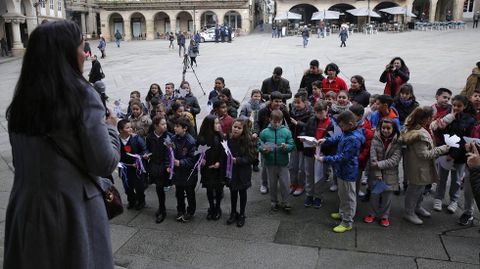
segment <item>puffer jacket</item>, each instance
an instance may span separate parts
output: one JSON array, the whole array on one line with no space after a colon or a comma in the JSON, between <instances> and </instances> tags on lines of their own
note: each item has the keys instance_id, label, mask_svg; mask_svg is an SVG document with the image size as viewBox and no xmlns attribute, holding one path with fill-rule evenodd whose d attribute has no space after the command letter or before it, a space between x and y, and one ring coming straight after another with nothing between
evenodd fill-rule
<instances>
[{"instance_id":1,"label":"puffer jacket","mask_svg":"<svg viewBox=\"0 0 480 269\"><path fill-rule=\"evenodd\" d=\"M372 166L371 171L372 177L369 179L375 179L380 178L389 186L387 190L393 191L398 190L399 169L399 164L402 156L401 145L398 139L398 135L396 133L388 145L386 150L381 136L380 131L376 131L371 145L370 152L370 162L377 162L378 167L373 168Z\"/></svg>"},{"instance_id":2,"label":"puffer jacket","mask_svg":"<svg viewBox=\"0 0 480 269\"><path fill-rule=\"evenodd\" d=\"M472 69L472 73L468 76L465 87L461 93L461 95L463 95L469 98L472 96L476 88L478 88L478 87L480 83L480 68L476 67Z\"/></svg>"},{"instance_id":3,"label":"puffer jacket","mask_svg":"<svg viewBox=\"0 0 480 269\"><path fill-rule=\"evenodd\" d=\"M338 145L336 155L330 156L325 156L324 159L325 162L332 165L334 169L335 173L340 179L351 182L355 182L357 180L358 170L358 159L361 146L365 141L364 129L357 129L355 130L346 132L342 135L336 138L327 138L325 144L326 145Z\"/></svg>"},{"instance_id":4,"label":"puffer jacket","mask_svg":"<svg viewBox=\"0 0 480 269\"><path fill-rule=\"evenodd\" d=\"M151 118L147 115L143 115L143 114L137 118L135 118L132 116L130 116L129 120L134 133L145 139L148 133L149 128L152 123Z\"/></svg>"},{"instance_id":5,"label":"puffer jacket","mask_svg":"<svg viewBox=\"0 0 480 269\"><path fill-rule=\"evenodd\" d=\"M265 165L270 166L287 166L289 162L289 153L295 148L291 132L283 125L279 128L275 129L269 124L267 128L263 130L260 134L260 138L257 145L258 150L264 155ZM260 141L264 143L273 143L278 146L274 150L267 153L265 152L263 147L260 142ZM281 149L280 146L283 143L287 144L285 150Z\"/></svg>"},{"instance_id":6,"label":"puffer jacket","mask_svg":"<svg viewBox=\"0 0 480 269\"><path fill-rule=\"evenodd\" d=\"M409 184L420 185L427 185L438 181L438 175L436 169L435 159L443 154L447 153L449 149L449 146L445 145L437 147L434 146L434 142L430 133L425 128L418 126L417 128L401 133L401 142L407 145L404 159L405 163L405 177L409 179Z\"/></svg>"}]
</instances>

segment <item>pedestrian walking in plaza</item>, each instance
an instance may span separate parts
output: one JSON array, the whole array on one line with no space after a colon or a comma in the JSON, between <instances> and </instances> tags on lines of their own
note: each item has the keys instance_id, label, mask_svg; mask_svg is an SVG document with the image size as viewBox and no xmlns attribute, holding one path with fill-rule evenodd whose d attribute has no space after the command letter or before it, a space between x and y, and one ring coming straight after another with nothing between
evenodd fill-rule
<instances>
[{"instance_id":1,"label":"pedestrian walking in plaza","mask_svg":"<svg viewBox=\"0 0 480 269\"><path fill-rule=\"evenodd\" d=\"M389 95L393 98L398 95L399 90L401 86L409 80L410 72L403 59L399 57L394 57L386 67L380 77L379 81L386 84L384 90L384 95Z\"/></svg>"},{"instance_id":2,"label":"pedestrian walking in plaza","mask_svg":"<svg viewBox=\"0 0 480 269\"><path fill-rule=\"evenodd\" d=\"M105 53L106 47L106 41L104 37L102 36L100 36L100 38L98 48L101 52L101 57L102 59L106 57L106 51Z\"/></svg>"},{"instance_id":3,"label":"pedestrian walking in plaza","mask_svg":"<svg viewBox=\"0 0 480 269\"><path fill-rule=\"evenodd\" d=\"M271 204L271 211L277 211L281 208L286 211L291 211L291 206L289 202L289 190L290 180L288 168L289 160L289 154L295 147L291 132L283 123L284 119L283 113L279 110L275 110L271 112L270 119L270 124L260 133L258 147L259 152L264 156L264 164L267 170L269 187ZM279 201L277 193L280 197ZM276 192L279 188L279 193Z\"/></svg>"},{"instance_id":4,"label":"pedestrian walking in plaza","mask_svg":"<svg viewBox=\"0 0 480 269\"><path fill-rule=\"evenodd\" d=\"M193 40L194 40L196 45L198 49L198 53L197 56L201 55L199 53L199 49L201 41L201 37L199 32L197 31L195 35L193 36Z\"/></svg>"},{"instance_id":5,"label":"pedestrian walking in plaza","mask_svg":"<svg viewBox=\"0 0 480 269\"><path fill-rule=\"evenodd\" d=\"M6 37L2 37L1 41L0 39L1 51L1 56L4 57L8 56L8 47L7 42L5 38Z\"/></svg>"},{"instance_id":6,"label":"pedestrian walking in plaza","mask_svg":"<svg viewBox=\"0 0 480 269\"><path fill-rule=\"evenodd\" d=\"M197 146L208 146L209 148L206 152L205 157L201 165L201 179L202 187L207 189L206 190L209 206L206 218L208 220L218 220L222 217L221 203L223 196L223 188L225 184L225 173L226 165L224 160L226 160L225 151L220 143L226 138L222 134L222 130L220 122L217 116L213 115L208 115L202 122L197 140Z\"/></svg>"},{"instance_id":7,"label":"pedestrian walking in plaza","mask_svg":"<svg viewBox=\"0 0 480 269\"><path fill-rule=\"evenodd\" d=\"M245 212L247 201L247 190L251 187L252 165L258 164L256 148L251 136L250 124L247 119L236 119L233 124L231 133L228 139L228 147L232 155L233 161L232 174L231 178L226 183L230 190L231 209L230 218L226 221L227 226L236 222L237 227L243 227L245 223ZM240 199L239 211L237 214L237 206L238 196Z\"/></svg>"},{"instance_id":8,"label":"pedestrian walking in plaza","mask_svg":"<svg viewBox=\"0 0 480 269\"><path fill-rule=\"evenodd\" d=\"M286 101L292 97L292 94L288 80L282 77L283 71L281 67L278 66L274 68L272 76L264 80L261 87L262 95L263 100L270 100L270 94L275 91L277 91L281 93L283 97L283 102L286 103Z\"/></svg>"},{"instance_id":9,"label":"pedestrian walking in plaza","mask_svg":"<svg viewBox=\"0 0 480 269\"><path fill-rule=\"evenodd\" d=\"M106 118L104 108L96 91L82 76L84 60L82 32L74 21L60 20L39 24L30 35L15 93L6 113L11 147L13 153L14 179L6 212L4 244L3 268L69 268L76 269L95 268L110 269L114 268L109 227L103 192L98 185L101 176L111 175L116 168L120 158L120 143L115 130L116 119L111 117Z\"/></svg>"},{"instance_id":10,"label":"pedestrian walking in plaza","mask_svg":"<svg viewBox=\"0 0 480 269\"><path fill-rule=\"evenodd\" d=\"M278 37L277 36L277 32L278 28L277 30L278 26L274 23L272 25L272 38Z\"/></svg>"},{"instance_id":11,"label":"pedestrian walking in plaza","mask_svg":"<svg viewBox=\"0 0 480 269\"><path fill-rule=\"evenodd\" d=\"M192 39L191 38L190 43L188 49L188 55L190 58L190 65L192 68L194 63L197 68L197 64L196 57L197 57L199 52L197 43Z\"/></svg>"},{"instance_id":12,"label":"pedestrian walking in plaza","mask_svg":"<svg viewBox=\"0 0 480 269\"><path fill-rule=\"evenodd\" d=\"M480 19L480 11L478 11L474 14L473 19L473 27L471 28L478 28L478 23Z\"/></svg>"},{"instance_id":13,"label":"pedestrian walking in plaza","mask_svg":"<svg viewBox=\"0 0 480 269\"><path fill-rule=\"evenodd\" d=\"M175 39L175 37L173 33L174 32L170 32L168 35L169 45L169 49L174 49L174 43L173 43Z\"/></svg>"},{"instance_id":14,"label":"pedestrian walking in plaza","mask_svg":"<svg viewBox=\"0 0 480 269\"><path fill-rule=\"evenodd\" d=\"M98 60L96 55L94 55L91 57L92 67L89 74L89 82L93 84L94 83L103 79L105 76L103 72L103 70L99 61Z\"/></svg>"},{"instance_id":15,"label":"pedestrian walking in plaza","mask_svg":"<svg viewBox=\"0 0 480 269\"><path fill-rule=\"evenodd\" d=\"M318 34L318 38L320 38L320 35L323 39L325 37L326 27L324 19L323 21L322 19L319 23Z\"/></svg>"},{"instance_id":16,"label":"pedestrian walking in plaza","mask_svg":"<svg viewBox=\"0 0 480 269\"><path fill-rule=\"evenodd\" d=\"M86 56L86 60L88 60L92 55L91 48L89 42L85 41L84 51Z\"/></svg>"},{"instance_id":17,"label":"pedestrian walking in plaza","mask_svg":"<svg viewBox=\"0 0 480 269\"><path fill-rule=\"evenodd\" d=\"M414 224L419 225L423 224L423 220L419 218L418 214L423 217L430 217L431 213L422 206L423 196L425 186L434 183L438 181L438 176L435 162L436 158L448 152L450 148L448 145L437 146L436 148L429 129L430 123L434 112L432 108L427 106L416 108L408 118L405 124L405 130L401 136L401 141L407 145L404 161L406 162L404 172L409 180L409 184L405 194L405 211L404 218L408 221Z\"/></svg>"},{"instance_id":18,"label":"pedestrian walking in plaza","mask_svg":"<svg viewBox=\"0 0 480 269\"><path fill-rule=\"evenodd\" d=\"M309 65L309 69L305 71L305 72L301 80L301 82L299 88L305 88L309 97L312 96L312 91L313 93L312 87L312 83L316 81L322 81L324 78L323 74L322 76L323 70L319 68L319 61L317 60L312 60Z\"/></svg>"},{"instance_id":19,"label":"pedestrian walking in plaza","mask_svg":"<svg viewBox=\"0 0 480 269\"><path fill-rule=\"evenodd\" d=\"M372 223L378 219L381 226L387 227L391 224L389 219L393 195L393 191L398 190L399 165L402 155L401 146L398 139L400 134L396 124L390 119L383 119L376 131L371 144L370 153L370 162L369 181L370 189L375 191L371 194L370 201L370 207L369 214L363 218L365 223Z\"/></svg>"},{"instance_id":20,"label":"pedestrian walking in plaza","mask_svg":"<svg viewBox=\"0 0 480 269\"><path fill-rule=\"evenodd\" d=\"M185 36L180 30L177 36L177 43L179 50L179 57L183 57L186 53L186 46L185 48L186 38ZM181 51L183 47L183 53L182 55Z\"/></svg>"},{"instance_id":21,"label":"pedestrian walking in plaza","mask_svg":"<svg viewBox=\"0 0 480 269\"><path fill-rule=\"evenodd\" d=\"M358 159L361 147L365 140L364 129L356 129L356 123L354 114L350 111L344 111L337 118L337 122L343 133L338 136L319 140L320 144L331 146L337 146L337 151L335 155L319 156L316 153L315 159L330 165L333 167L338 180L338 194L340 203L338 212L332 213L331 216L334 220L341 220L340 224L333 228L333 232L340 233L350 231L353 227L353 220L355 216L357 203L356 183L358 176Z\"/></svg>"},{"instance_id":22,"label":"pedestrian walking in plaza","mask_svg":"<svg viewBox=\"0 0 480 269\"><path fill-rule=\"evenodd\" d=\"M307 26L304 26L303 30L302 31L303 45L304 49L308 44L310 35L309 30Z\"/></svg>"},{"instance_id":23,"label":"pedestrian walking in plaza","mask_svg":"<svg viewBox=\"0 0 480 269\"><path fill-rule=\"evenodd\" d=\"M346 41L348 38L348 33L347 29L342 27L342 28L339 34L341 42L340 48L341 46L346 47Z\"/></svg>"},{"instance_id":24,"label":"pedestrian walking in plaza","mask_svg":"<svg viewBox=\"0 0 480 269\"><path fill-rule=\"evenodd\" d=\"M121 33L120 33L118 29L117 30L115 34L115 40L117 47L120 47L120 43L123 37Z\"/></svg>"}]
</instances>

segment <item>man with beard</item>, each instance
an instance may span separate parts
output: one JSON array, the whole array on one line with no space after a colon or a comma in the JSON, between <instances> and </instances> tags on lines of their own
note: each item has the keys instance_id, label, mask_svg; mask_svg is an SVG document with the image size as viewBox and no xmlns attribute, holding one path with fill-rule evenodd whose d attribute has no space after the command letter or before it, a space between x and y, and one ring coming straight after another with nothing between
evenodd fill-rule
<instances>
[{"instance_id":1,"label":"man with beard","mask_svg":"<svg viewBox=\"0 0 480 269\"><path fill-rule=\"evenodd\" d=\"M325 78L322 74L323 72L324 71L319 68L319 61L317 60L312 60L310 63L310 69L306 70L302 78L299 89L300 88L304 88L307 90L308 96L309 97L311 96L313 91L312 88L312 83L316 81L321 81Z\"/></svg>"},{"instance_id":2,"label":"man with beard","mask_svg":"<svg viewBox=\"0 0 480 269\"><path fill-rule=\"evenodd\" d=\"M282 95L282 99L283 103L287 103L285 102L292 97L292 93L289 85L289 81L281 77L283 72L282 68L278 66L274 68L272 77L270 77L264 80L261 87L262 97L265 100L270 100L270 94L275 91L279 91Z\"/></svg>"}]
</instances>

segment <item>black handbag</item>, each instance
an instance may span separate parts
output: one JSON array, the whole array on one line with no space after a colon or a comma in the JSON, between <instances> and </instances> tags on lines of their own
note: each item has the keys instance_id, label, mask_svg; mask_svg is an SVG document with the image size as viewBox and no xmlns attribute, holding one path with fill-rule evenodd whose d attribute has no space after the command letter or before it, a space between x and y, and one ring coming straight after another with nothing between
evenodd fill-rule
<instances>
[{"instance_id":1,"label":"black handbag","mask_svg":"<svg viewBox=\"0 0 480 269\"><path fill-rule=\"evenodd\" d=\"M71 157L67 155L55 141L51 136L46 135L47 140L52 144L57 152L66 159L89 178L94 185L98 188L102 195L104 202L107 214L109 220L123 213L124 209L120 194L113 184L113 182L109 179L101 177L95 177L86 172L83 168L78 165Z\"/></svg>"}]
</instances>

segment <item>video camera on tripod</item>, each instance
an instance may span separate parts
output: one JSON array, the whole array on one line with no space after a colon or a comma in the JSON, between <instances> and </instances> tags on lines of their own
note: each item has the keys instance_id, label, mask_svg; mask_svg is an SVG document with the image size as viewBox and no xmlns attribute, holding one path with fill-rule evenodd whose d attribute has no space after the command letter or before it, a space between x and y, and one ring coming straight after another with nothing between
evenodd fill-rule
<instances>
[{"instance_id":1,"label":"video camera on tripod","mask_svg":"<svg viewBox=\"0 0 480 269\"><path fill-rule=\"evenodd\" d=\"M188 54L184 54L184 57L182 61L183 65L182 78L182 82L186 80L185 79L187 69L191 68L200 87L204 95L206 95L206 93L203 88L200 81L199 80L195 70L192 65L191 62L191 61L188 56Z\"/></svg>"}]
</instances>

